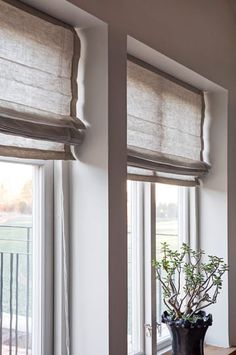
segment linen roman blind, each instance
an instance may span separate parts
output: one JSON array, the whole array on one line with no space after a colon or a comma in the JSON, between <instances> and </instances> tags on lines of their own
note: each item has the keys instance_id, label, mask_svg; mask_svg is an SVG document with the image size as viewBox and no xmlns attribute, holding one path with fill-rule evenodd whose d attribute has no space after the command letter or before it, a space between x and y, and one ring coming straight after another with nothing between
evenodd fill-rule
<instances>
[{"instance_id":1,"label":"linen roman blind","mask_svg":"<svg viewBox=\"0 0 236 355\"><path fill-rule=\"evenodd\" d=\"M77 72L80 49L79 39L74 29L63 23L17 1L0 1L0 155L36 159L71 159L70 146L81 144L85 127L83 123L76 116L77 88Z\"/></svg>"},{"instance_id":2,"label":"linen roman blind","mask_svg":"<svg viewBox=\"0 0 236 355\"><path fill-rule=\"evenodd\" d=\"M203 92L162 72L148 64L132 56L128 56L127 69L127 143L128 165L128 175L129 179L157 182L163 182L190 186L198 184L199 180L209 169L209 165L203 161L203 123L205 110L204 97Z\"/></svg>"}]
</instances>

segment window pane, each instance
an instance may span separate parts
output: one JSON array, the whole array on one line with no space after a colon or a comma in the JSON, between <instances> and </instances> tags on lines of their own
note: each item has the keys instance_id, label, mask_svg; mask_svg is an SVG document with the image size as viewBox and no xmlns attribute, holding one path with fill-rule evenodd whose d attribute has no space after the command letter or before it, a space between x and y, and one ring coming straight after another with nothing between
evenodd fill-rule
<instances>
[{"instance_id":1,"label":"window pane","mask_svg":"<svg viewBox=\"0 0 236 355\"><path fill-rule=\"evenodd\" d=\"M161 250L161 244L166 241L172 249L179 249L179 191L180 187L172 185L160 184L156 184L156 258L160 259L162 255ZM157 340L160 341L169 334L167 328L161 322L161 315L166 308L162 300L161 288L159 282L157 282L157 321L160 325L158 328L157 336Z\"/></svg>"},{"instance_id":2,"label":"window pane","mask_svg":"<svg viewBox=\"0 0 236 355\"><path fill-rule=\"evenodd\" d=\"M33 166L13 163L0 162L0 306L1 310L0 329L0 345L3 355L11 354L31 354L31 350L32 298L32 202L33 191L32 182Z\"/></svg>"}]
</instances>

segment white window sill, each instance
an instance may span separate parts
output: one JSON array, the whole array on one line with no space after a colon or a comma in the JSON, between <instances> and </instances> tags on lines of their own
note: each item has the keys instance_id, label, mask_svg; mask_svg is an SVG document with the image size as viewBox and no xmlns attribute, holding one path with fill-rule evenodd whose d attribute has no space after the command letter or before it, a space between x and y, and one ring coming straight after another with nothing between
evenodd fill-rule
<instances>
[{"instance_id":1,"label":"white window sill","mask_svg":"<svg viewBox=\"0 0 236 355\"><path fill-rule=\"evenodd\" d=\"M162 349L157 351L157 355L171 355L171 346L168 346ZM140 352L138 353L132 353L132 354L130 353L129 355L144 355L144 353Z\"/></svg>"},{"instance_id":2,"label":"white window sill","mask_svg":"<svg viewBox=\"0 0 236 355\"><path fill-rule=\"evenodd\" d=\"M171 346L167 346L169 347L164 348L161 350L157 351L157 355L171 355Z\"/></svg>"},{"instance_id":3,"label":"white window sill","mask_svg":"<svg viewBox=\"0 0 236 355\"><path fill-rule=\"evenodd\" d=\"M168 351L172 350L171 349L171 339L169 334L164 336L157 342L157 355L169 355Z\"/></svg>"}]
</instances>

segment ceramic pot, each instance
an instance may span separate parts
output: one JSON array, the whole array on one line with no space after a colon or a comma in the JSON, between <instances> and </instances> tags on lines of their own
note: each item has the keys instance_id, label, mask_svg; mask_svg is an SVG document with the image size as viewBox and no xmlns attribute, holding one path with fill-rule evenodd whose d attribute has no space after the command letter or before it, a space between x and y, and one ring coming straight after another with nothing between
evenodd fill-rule
<instances>
[{"instance_id":1,"label":"ceramic pot","mask_svg":"<svg viewBox=\"0 0 236 355\"><path fill-rule=\"evenodd\" d=\"M172 355L204 355L204 341L205 335L209 326L212 325L212 316L209 314L207 317L204 311L200 313L200 317L194 324L187 320L174 320L170 317L166 311L162 317L162 321L166 324L170 332L171 337L172 341Z\"/></svg>"}]
</instances>

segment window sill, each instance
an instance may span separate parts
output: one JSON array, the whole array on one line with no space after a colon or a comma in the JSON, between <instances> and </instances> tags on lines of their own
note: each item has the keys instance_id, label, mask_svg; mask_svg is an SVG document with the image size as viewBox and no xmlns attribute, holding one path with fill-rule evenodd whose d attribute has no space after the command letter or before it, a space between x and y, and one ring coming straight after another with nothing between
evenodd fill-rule
<instances>
[{"instance_id":1,"label":"window sill","mask_svg":"<svg viewBox=\"0 0 236 355\"><path fill-rule=\"evenodd\" d=\"M170 354L167 352L171 350L171 339L170 335L166 335L161 338L161 339L159 338L157 345L157 355L166 355Z\"/></svg>"},{"instance_id":2,"label":"window sill","mask_svg":"<svg viewBox=\"0 0 236 355\"><path fill-rule=\"evenodd\" d=\"M221 348L213 346L208 346L208 344L205 348L205 355L231 355L236 354L236 348Z\"/></svg>"},{"instance_id":3,"label":"window sill","mask_svg":"<svg viewBox=\"0 0 236 355\"><path fill-rule=\"evenodd\" d=\"M210 346L206 345L205 348L205 355L236 355L236 348L221 348L213 346ZM169 348L166 348L157 352L157 355L171 355L171 347L167 347Z\"/></svg>"},{"instance_id":4,"label":"window sill","mask_svg":"<svg viewBox=\"0 0 236 355\"><path fill-rule=\"evenodd\" d=\"M158 355L171 355L172 354L171 350L171 346L169 346L163 349L158 351L157 354Z\"/></svg>"}]
</instances>

